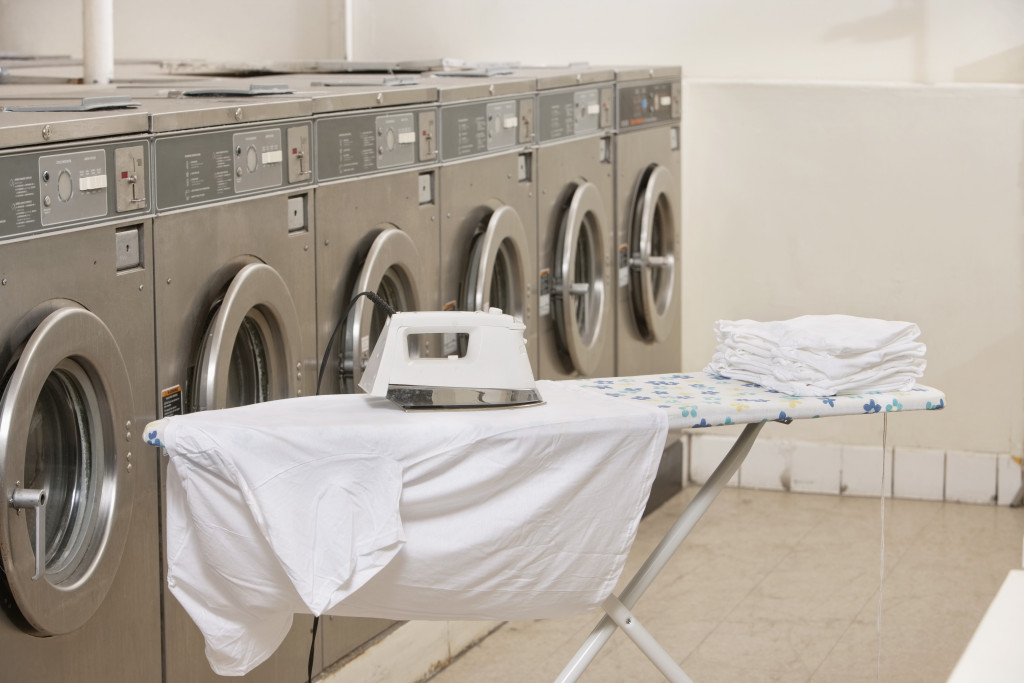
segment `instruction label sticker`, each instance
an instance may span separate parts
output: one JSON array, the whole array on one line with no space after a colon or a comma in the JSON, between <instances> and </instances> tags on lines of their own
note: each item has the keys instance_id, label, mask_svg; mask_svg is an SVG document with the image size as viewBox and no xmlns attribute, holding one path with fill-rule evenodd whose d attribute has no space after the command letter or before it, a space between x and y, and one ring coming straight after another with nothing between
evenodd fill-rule
<instances>
[{"instance_id":1,"label":"instruction label sticker","mask_svg":"<svg viewBox=\"0 0 1024 683\"><path fill-rule=\"evenodd\" d=\"M627 287L629 283L628 244L623 244L619 246L618 253L618 260L619 288Z\"/></svg>"},{"instance_id":2,"label":"instruction label sticker","mask_svg":"<svg viewBox=\"0 0 1024 683\"><path fill-rule=\"evenodd\" d=\"M552 275L550 269L546 268L540 271L539 284L539 314L541 317L550 316L552 284Z\"/></svg>"},{"instance_id":3,"label":"instruction label sticker","mask_svg":"<svg viewBox=\"0 0 1024 683\"><path fill-rule=\"evenodd\" d=\"M161 411L162 417L169 417L183 414L183 403L182 390L180 384L175 386L161 390Z\"/></svg>"}]
</instances>

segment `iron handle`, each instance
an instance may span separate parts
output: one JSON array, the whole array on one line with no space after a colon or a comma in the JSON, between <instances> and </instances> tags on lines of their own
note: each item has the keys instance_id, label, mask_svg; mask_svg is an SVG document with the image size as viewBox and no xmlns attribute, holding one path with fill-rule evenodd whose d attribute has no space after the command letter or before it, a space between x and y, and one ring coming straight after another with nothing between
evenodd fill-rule
<instances>
[{"instance_id":1,"label":"iron handle","mask_svg":"<svg viewBox=\"0 0 1024 683\"><path fill-rule=\"evenodd\" d=\"M35 546L35 573L32 577L33 581L38 580L43 575L45 568L45 557L46 553L45 542L46 519L45 512L45 506L47 495L44 489L19 489L14 490L10 502L11 506L18 510L25 509L35 509L36 513L34 526Z\"/></svg>"}]
</instances>

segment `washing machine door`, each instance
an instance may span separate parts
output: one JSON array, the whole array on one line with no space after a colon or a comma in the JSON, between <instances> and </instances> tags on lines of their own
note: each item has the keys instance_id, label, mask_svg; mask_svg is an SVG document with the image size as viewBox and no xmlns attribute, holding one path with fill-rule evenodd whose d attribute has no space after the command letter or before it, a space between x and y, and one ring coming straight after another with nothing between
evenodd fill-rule
<instances>
[{"instance_id":1,"label":"washing machine door","mask_svg":"<svg viewBox=\"0 0 1024 683\"><path fill-rule=\"evenodd\" d=\"M191 391L190 408L194 410L222 409L301 395L301 362L300 319L288 287L278 272L266 264L256 263L244 266L231 281L223 297L210 318L201 342Z\"/></svg>"},{"instance_id":2,"label":"washing machine door","mask_svg":"<svg viewBox=\"0 0 1024 683\"><path fill-rule=\"evenodd\" d=\"M493 306L520 320L524 320L526 300L526 256L528 252L528 243L524 227L518 213L510 206L500 206L490 214L482 230L477 232L472 243L461 304L462 310L475 311L486 311Z\"/></svg>"},{"instance_id":3,"label":"washing machine door","mask_svg":"<svg viewBox=\"0 0 1024 683\"><path fill-rule=\"evenodd\" d=\"M3 566L1 598L5 609L25 631L42 636L62 635L82 627L99 608L117 572L130 522L133 494L131 432L135 426L129 372L116 340L102 320L87 310L69 302L44 317L6 369L0 404L0 482L3 498L0 508L0 560Z\"/></svg>"},{"instance_id":4,"label":"washing machine door","mask_svg":"<svg viewBox=\"0 0 1024 683\"><path fill-rule=\"evenodd\" d=\"M409 235L393 225L386 225L374 239L367 254L352 291L353 296L365 291L373 291L397 311L416 311L420 308L419 290L422 280L422 267L419 252ZM354 304L346 322L341 370L343 392L350 393L355 391L372 350L386 321L386 315L364 296Z\"/></svg>"},{"instance_id":5,"label":"washing machine door","mask_svg":"<svg viewBox=\"0 0 1024 683\"><path fill-rule=\"evenodd\" d=\"M596 371L608 332L603 329L610 318L606 310L610 301L606 287L607 266L604 260L608 247L605 243L604 232L607 221L600 192L592 183L583 182L575 187L563 216L555 251L554 285L551 299L553 319L561 347L568 355L574 367L583 375L589 375Z\"/></svg>"},{"instance_id":6,"label":"washing machine door","mask_svg":"<svg viewBox=\"0 0 1024 683\"><path fill-rule=\"evenodd\" d=\"M629 288L634 316L641 336L649 341L660 342L668 338L678 304L673 297L677 258L677 249L675 227L675 209L672 205L672 174L664 167L652 163L645 171L639 182L633 206L630 235L630 251Z\"/></svg>"}]
</instances>

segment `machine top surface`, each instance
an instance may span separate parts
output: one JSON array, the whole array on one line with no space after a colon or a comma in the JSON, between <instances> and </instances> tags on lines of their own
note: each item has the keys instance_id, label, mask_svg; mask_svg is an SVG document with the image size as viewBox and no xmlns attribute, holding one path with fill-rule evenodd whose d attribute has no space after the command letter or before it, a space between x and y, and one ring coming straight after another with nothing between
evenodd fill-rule
<instances>
[{"instance_id":1,"label":"machine top surface","mask_svg":"<svg viewBox=\"0 0 1024 683\"><path fill-rule=\"evenodd\" d=\"M537 77L514 74L491 75L485 72L459 72L438 72L425 76L424 81L437 86L438 92L438 100L443 104L531 93L537 89Z\"/></svg>"},{"instance_id":2,"label":"machine top surface","mask_svg":"<svg viewBox=\"0 0 1024 683\"><path fill-rule=\"evenodd\" d=\"M564 66L533 66L515 67L514 75L535 78L537 91L541 91L615 81L615 70L610 67L594 67L587 65L571 65Z\"/></svg>"},{"instance_id":3,"label":"machine top surface","mask_svg":"<svg viewBox=\"0 0 1024 683\"><path fill-rule=\"evenodd\" d=\"M303 73L299 74L282 74L257 77L243 81L258 86L282 86L292 91L295 96L311 99L313 114L321 114L400 106L405 106L436 103L438 96L438 88L417 74L345 73Z\"/></svg>"},{"instance_id":4,"label":"machine top surface","mask_svg":"<svg viewBox=\"0 0 1024 683\"><path fill-rule=\"evenodd\" d=\"M623 82L656 79L682 78L682 70L680 66L624 66L622 67L614 67L615 74L617 82Z\"/></svg>"},{"instance_id":5,"label":"machine top surface","mask_svg":"<svg viewBox=\"0 0 1024 683\"><path fill-rule=\"evenodd\" d=\"M151 133L164 133L227 125L233 125L311 116L312 112L311 99L280 89L249 88L249 84L226 80L190 84L184 88L123 88L119 91L128 94L134 100L140 102L142 110L148 115Z\"/></svg>"},{"instance_id":6,"label":"machine top surface","mask_svg":"<svg viewBox=\"0 0 1024 683\"><path fill-rule=\"evenodd\" d=\"M114 110L80 111L14 111L0 110L0 150L35 145L69 142L93 138L145 133L149 130L149 116L138 109L120 109ZM66 105L74 100L54 100L55 105ZM13 102L4 101L0 90L0 109ZM46 104L46 102L19 101L15 104Z\"/></svg>"}]
</instances>

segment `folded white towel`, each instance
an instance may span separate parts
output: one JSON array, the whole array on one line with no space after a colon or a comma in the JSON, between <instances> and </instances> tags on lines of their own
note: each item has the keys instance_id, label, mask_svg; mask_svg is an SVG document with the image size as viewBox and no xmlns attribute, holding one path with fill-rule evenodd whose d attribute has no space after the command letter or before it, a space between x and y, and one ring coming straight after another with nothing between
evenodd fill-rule
<instances>
[{"instance_id":1,"label":"folded white towel","mask_svg":"<svg viewBox=\"0 0 1024 683\"><path fill-rule=\"evenodd\" d=\"M755 383L793 395L831 395L876 390L906 390L912 388L925 370L925 344L915 341L921 332L914 323L863 318L844 315L807 315L785 321L761 322L746 320L716 322L714 328L720 344L706 371Z\"/></svg>"}]
</instances>

